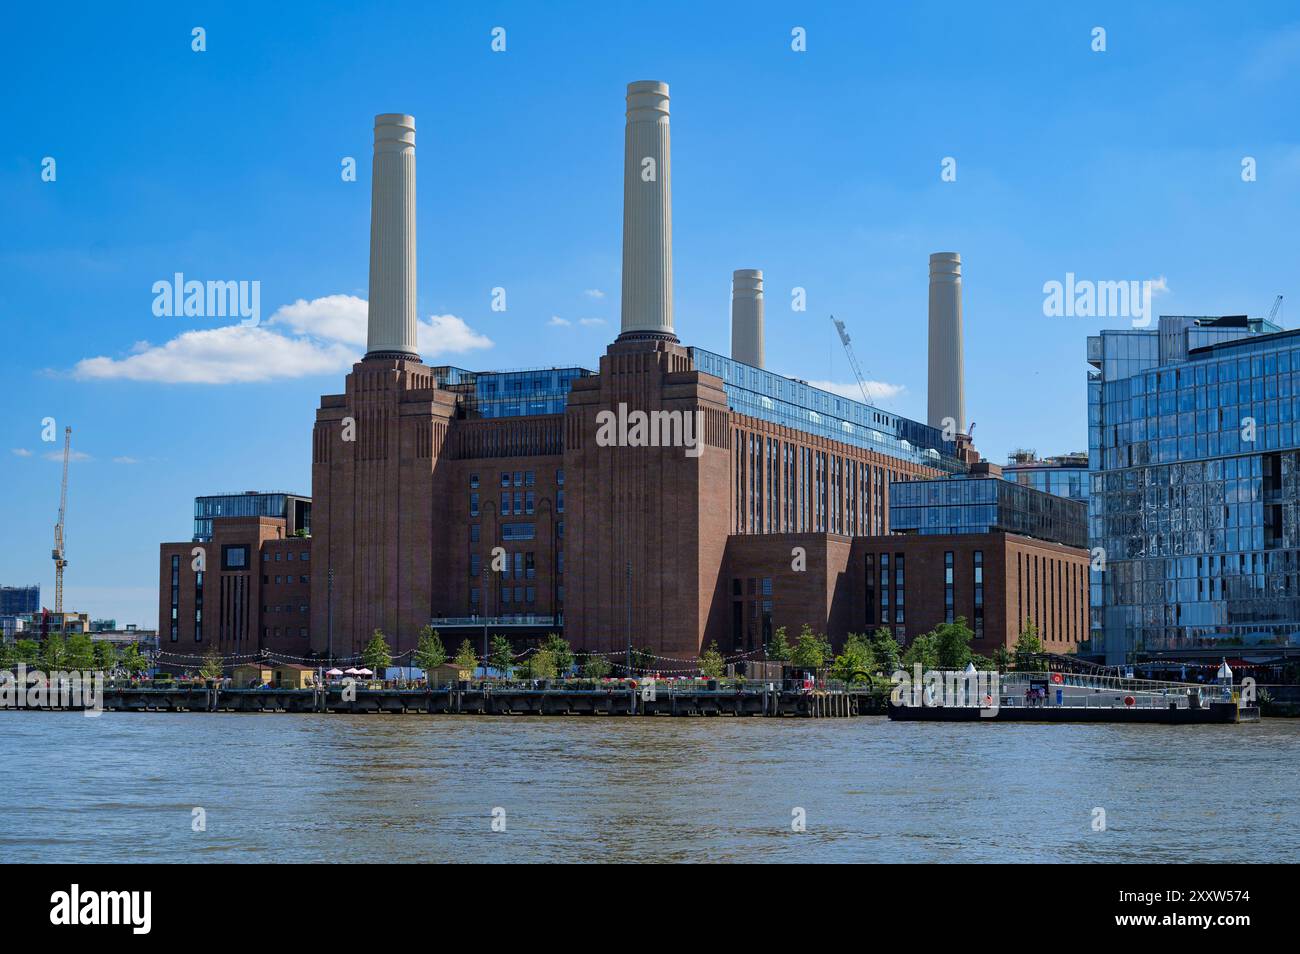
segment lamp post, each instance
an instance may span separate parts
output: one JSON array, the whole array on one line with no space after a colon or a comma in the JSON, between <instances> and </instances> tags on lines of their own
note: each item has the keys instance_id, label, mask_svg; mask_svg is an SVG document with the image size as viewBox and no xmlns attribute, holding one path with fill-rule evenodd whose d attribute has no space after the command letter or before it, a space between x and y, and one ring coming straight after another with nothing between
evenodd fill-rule
<instances>
[{"instance_id":1,"label":"lamp post","mask_svg":"<svg viewBox=\"0 0 1300 954\"><path fill-rule=\"evenodd\" d=\"M632 562L627 560L625 574L626 627L627 648L626 653L626 672L629 678L632 676L632 611L631 596Z\"/></svg>"},{"instance_id":2,"label":"lamp post","mask_svg":"<svg viewBox=\"0 0 1300 954\"><path fill-rule=\"evenodd\" d=\"M331 668L333 667L332 642L332 624L333 616L332 595L334 580L334 571L331 566L327 572L327 655Z\"/></svg>"}]
</instances>

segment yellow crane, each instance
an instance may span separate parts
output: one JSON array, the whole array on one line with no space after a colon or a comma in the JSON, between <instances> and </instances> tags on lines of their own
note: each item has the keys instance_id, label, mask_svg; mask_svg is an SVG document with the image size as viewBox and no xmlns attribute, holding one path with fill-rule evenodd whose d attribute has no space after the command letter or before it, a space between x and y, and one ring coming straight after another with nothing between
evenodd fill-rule
<instances>
[{"instance_id":1,"label":"yellow crane","mask_svg":"<svg viewBox=\"0 0 1300 954\"><path fill-rule=\"evenodd\" d=\"M65 430L65 444L64 448L60 502L57 522L55 526L54 547L52 553L56 571L55 584L55 614L61 616L63 609L63 590L64 570L67 564L64 553L64 532L70 450L70 443L72 430L69 425ZM62 628L62 619L58 623Z\"/></svg>"}]
</instances>

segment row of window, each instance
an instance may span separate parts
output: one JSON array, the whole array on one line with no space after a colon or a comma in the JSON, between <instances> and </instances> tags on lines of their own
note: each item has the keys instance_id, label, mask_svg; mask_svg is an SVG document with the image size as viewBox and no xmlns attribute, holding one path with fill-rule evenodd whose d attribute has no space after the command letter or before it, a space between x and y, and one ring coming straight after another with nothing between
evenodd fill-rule
<instances>
[{"instance_id":1,"label":"row of window","mask_svg":"<svg viewBox=\"0 0 1300 954\"><path fill-rule=\"evenodd\" d=\"M536 482L536 471L502 471L500 475L500 487L505 488L513 486L518 487L522 486L529 487L534 486ZM480 485L480 474L474 471L469 477L470 489L478 489ZM556 472L556 485L562 487L565 481L564 470L559 468Z\"/></svg>"},{"instance_id":2,"label":"row of window","mask_svg":"<svg viewBox=\"0 0 1300 954\"><path fill-rule=\"evenodd\" d=\"M295 575L274 575L274 584L280 584L309 583L309 575L301 575L295 578ZM263 575L263 584L268 585L271 581L271 575Z\"/></svg>"}]
</instances>

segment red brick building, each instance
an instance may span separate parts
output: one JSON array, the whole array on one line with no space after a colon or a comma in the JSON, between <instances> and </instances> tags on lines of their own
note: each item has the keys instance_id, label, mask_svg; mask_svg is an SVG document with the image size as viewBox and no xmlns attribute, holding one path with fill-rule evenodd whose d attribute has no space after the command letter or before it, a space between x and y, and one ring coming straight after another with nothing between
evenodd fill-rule
<instances>
[{"instance_id":1,"label":"red brick building","mask_svg":"<svg viewBox=\"0 0 1300 954\"><path fill-rule=\"evenodd\" d=\"M190 569L192 544L162 545L159 638L165 650L195 651L214 641L225 654L268 650L320 657L358 654L374 630L383 630L398 655L413 649L421 628L432 623L449 643L481 633L485 616L517 636L561 631L577 650L613 652L632 644L660 656L692 661L713 640L726 652L757 650L774 624L796 631L805 623L835 639L880 625L870 592L880 559L911 553L912 577L901 585L908 610L894 625L907 637L934 618L932 576L944 545L960 554L959 581L978 547L986 560L984 640L1011 630L1023 607L1009 608L1012 555L1034 574L1033 601L1051 593L1042 617L1063 640L1087 612L1064 598L1079 558L1021 538L953 542L888 538L890 484L962 472L975 456L968 439L679 342L673 325L667 84L631 83L627 96L621 333L600 359L598 374L572 368L495 374L426 366L417 355L415 315L414 118L396 113L375 118L368 351L346 377L342 393L321 397L312 438L312 537L309 544L284 539L283 521L215 519L205 574ZM755 320L748 336L761 335L761 271L742 270ZM654 157L656 176L642 177L646 157Z\"/></svg>"}]
</instances>

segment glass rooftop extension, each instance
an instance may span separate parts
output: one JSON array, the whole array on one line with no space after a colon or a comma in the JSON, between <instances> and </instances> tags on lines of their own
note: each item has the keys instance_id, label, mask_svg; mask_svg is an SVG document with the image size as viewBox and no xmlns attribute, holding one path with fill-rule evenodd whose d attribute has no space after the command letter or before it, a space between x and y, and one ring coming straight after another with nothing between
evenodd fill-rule
<instances>
[{"instance_id":1,"label":"glass rooftop extension","mask_svg":"<svg viewBox=\"0 0 1300 954\"><path fill-rule=\"evenodd\" d=\"M740 413L912 462L954 473L964 472L967 468L955 457L955 443L943 440L941 430L772 372L754 367L697 347L689 349L697 369L721 378L731 407Z\"/></svg>"},{"instance_id":2,"label":"glass rooftop extension","mask_svg":"<svg viewBox=\"0 0 1300 954\"><path fill-rule=\"evenodd\" d=\"M571 383L575 379L590 376L595 372L577 367L521 370L494 372L474 372L452 366L431 367L437 386L457 393L459 407L468 418L498 418L564 413Z\"/></svg>"}]
</instances>

